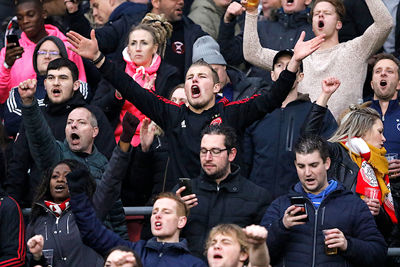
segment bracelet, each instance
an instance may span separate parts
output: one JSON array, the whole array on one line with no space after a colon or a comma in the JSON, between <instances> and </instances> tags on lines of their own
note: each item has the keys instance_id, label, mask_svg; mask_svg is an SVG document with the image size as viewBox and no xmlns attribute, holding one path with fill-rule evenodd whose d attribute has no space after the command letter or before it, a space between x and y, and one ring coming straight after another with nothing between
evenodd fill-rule
<instances>
[{"instance_id":1,"label":"bracelet","mask_svg":"<svg viewBox=\"0 0 400 267\"><path fill-rule=\"evenodd\" d=\"M101 53L99 57L91 62L95 65L97 65L102 59L103 61L104 56L105 57L103 53Z\"/></svg>"},{"instance_id":2,"label":"bracelet","mask_svg":"<svg viewBox=\"0 0 400 267\"><path fill-rule=\"evenodd\" d=\"M3 66L7 69L11 69L11 65L10 67L4 60Z\"/></svg>"}]
</instances>

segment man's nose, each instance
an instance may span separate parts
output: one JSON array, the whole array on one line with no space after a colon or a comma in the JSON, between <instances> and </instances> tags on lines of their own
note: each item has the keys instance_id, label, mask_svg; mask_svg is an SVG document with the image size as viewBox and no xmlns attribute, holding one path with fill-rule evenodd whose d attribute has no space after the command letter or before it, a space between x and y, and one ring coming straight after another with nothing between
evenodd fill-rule
<instances>
[{"instance_id":1,"label":"man's nose","mask_svg":"<svg viewBox=\"0 0 400 267\"><path fill-rule=\"evenodd\" d=\"M207 151L206 154L206 160L212 160L212 155L211 151Z\"/></svg>"}]
</instances>

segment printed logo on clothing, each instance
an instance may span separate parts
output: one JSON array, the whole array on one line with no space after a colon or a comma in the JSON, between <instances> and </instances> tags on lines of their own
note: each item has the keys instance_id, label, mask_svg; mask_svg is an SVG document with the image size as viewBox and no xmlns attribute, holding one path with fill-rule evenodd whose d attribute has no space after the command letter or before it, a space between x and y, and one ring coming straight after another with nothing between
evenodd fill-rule
<instances>
[{"instance_id":1,"label":"printed logo on clothing","mask_svg":"<svg viewBox=\"0 0 400 267\"><path fill-rule=\"evenodd\" d=\"M396 119L397 125L396 126L398 130L399 132L400 130L400 120L398 119Z\"/></svg>"},{"instance_id":2,"label":"printed logo on clothing","mask_svg":"<svg viewBox=\"0 0 400 267\"><path fill-rule=\"evenodd\" d=\"M220 117L213 119L210 124L211 125L218 125L222 124L222 118Z\"/></svg>"},{"instance_id":3,"label":"printed logo on clothing","mask_svg":"<svg viewBox=\"0 0 400 267\"><path fill-rule=\"evenodd\" d=\"M184 119L181 123L181 128L186 128L186 124Z\"/></svg>"},{"instance_id":4,"label":"printed logo on clothing","mask_svg":"<svg viewBox=\"0 0 400 267\"><path fill-rule=\"evenodd\" d=\"M173 51L177 54L184 54L185 50L185 45L181 42L177 41L173 43L172 46Z\"/></svg>"}]
</instances>

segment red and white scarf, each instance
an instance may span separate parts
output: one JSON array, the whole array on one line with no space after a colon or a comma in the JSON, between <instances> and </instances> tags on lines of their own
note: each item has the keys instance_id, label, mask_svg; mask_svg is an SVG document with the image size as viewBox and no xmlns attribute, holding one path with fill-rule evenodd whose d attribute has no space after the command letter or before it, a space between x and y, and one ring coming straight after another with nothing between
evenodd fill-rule
<instances>
[{"instance_id":1,"label":"red and white scarf","mask_svg":"<svg viewBox=\"0 0 400 267\"><path fill-rule=\"evenodd\" d=\"M63 202L59 204L55 203L51 201L44 200L45 205L58 217L61 216L61 215L65 209L66 210L69 207L70 203L69 204L70 198L68 198Z\"/></svg>"},{"instance_id":2,"label":"red and white scarf","mask_svg":"<svg viewBox=\"0 0 400 267\"><path fill-rule=\"evenodd\" d=\"M362 138L354 137L349 142L345 141L340 143L347 149L351 151L351 159L358 165L360 169L357 176L356 193L360 194L362 199L364 198L365 188L374 188L379 190L378 197L380 203L391 218L392 222L397 224L398 222L394 209L393 198L390 189L390 183L388 175L388 162L385 157L386 149L384 148L379 149L366 143Z\"/></svg>"}]
</instances>

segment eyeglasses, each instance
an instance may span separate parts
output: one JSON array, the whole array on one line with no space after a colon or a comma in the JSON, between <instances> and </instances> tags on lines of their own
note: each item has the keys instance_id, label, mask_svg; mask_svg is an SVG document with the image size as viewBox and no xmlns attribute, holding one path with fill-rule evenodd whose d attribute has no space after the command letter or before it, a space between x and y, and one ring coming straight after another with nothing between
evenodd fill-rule
<instances>
[{"instance_id":1,"label":"eyeglasses","mask_svg":"<svg viewBox=\"0 0 400 267\"><path fill-rule=\"evenodd\" d=\"M57 51L50 51L38 50L37 53L37 55L42 55L57 56L61 54Z\"/></svg>"},{"instance_id":2,"label":"eyeglasses","mask_svg":"<svg viewBox=\"0 0 400 267\"><path fill-rule=\"evenodd\" d=\"M200 155L202 156L206 156L208 152L210 152L212 156L218 156L222 153L221 152L228 150L227 148L223 149L217 148L205 149L207 148L201 148L200 151Z\"/></svg>"}]
</instances>

